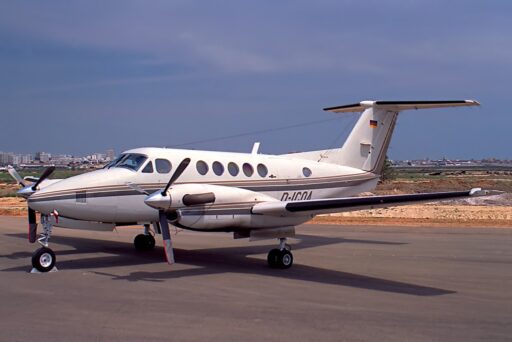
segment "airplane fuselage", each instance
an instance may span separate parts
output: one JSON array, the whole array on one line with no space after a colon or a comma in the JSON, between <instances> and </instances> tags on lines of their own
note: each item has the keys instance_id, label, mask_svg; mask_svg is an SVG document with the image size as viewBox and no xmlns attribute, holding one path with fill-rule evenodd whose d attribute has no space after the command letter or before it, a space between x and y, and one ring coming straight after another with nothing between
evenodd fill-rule
<instances>
[{"instance_id":1,"label":"airplane fuselage","mask_svg":"<svg viewBox=\"0 0 512 342\"><path fill-rule=\"evenodd\" d=\"M359 193L372 190L377 185L378 175L353 168L320 162L271 155L187 150L160 148L140 148L124 152L121 156L130 155L139 156L144 159L136 169L115 166L83 174L60 181L42 189L30 197L29 202L30 207L43 213L49 213L56 209L61 216L78 220L120 223L153 222L158 220L158 212L146 205L144 200L147 195L134 189L126 184L131 183L150 193L163 188L168 181L175 167L185 158L191 158L191 164L182 175L176 185L192 183L196 185L219 186L216 190L231 188L246 190L248 195L253 193L259 196L261 201L267 200L290 201L352 196ZM243 200L236 203L226 200L218 199L215 204L218 208L217 217L222 215L220 208L229 206L230 211L239 205L238 215L250 215L250 208ZM231 225L240 225L240 220L236 220L231 211L230 219ZM295 224L296 219L277 223L276 225ZM252 219L250 223L252 227L260 225ZM193 221L199 218L189 213ZM260 226L268 226L268 222L264 222ZM195 213L201 216L196 207ZM236 196L244 195L238 192Z\"/></svg>"}]
</instances>

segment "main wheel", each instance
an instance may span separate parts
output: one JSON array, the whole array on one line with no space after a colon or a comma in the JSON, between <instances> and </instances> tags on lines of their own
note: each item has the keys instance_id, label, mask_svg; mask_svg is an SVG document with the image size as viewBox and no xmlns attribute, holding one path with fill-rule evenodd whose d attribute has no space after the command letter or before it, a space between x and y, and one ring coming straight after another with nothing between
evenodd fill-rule
<instances>
[{"instance_id":1,"label":"main wheel","mask_svg":"<svg viewBox=\"0 0 512 342\"><path fill-rule=\"evenodd\" d=\"M280 251L279 258L278 268L287 269L291 267L293 263L293 256L291 252L285 249Z\"/></svg>"},{"instance_id":2,"label":"main wheel","mask_svg":"<svg viewBox=\"0 0 512 342\"><path fill-rule=\"evenodd\" d=\"M134 241L134 245L137 250L141 251L145 251L153 249L155 246L155 240L153 236L149 235L140 234L135 237Z\"/></svg>"},{"instance_id":3,"label":"main wheel","mask_svg":"<svg viewBox=\"0 0 512 342\"><path fill-rule=\"evenodd\" d=\"M55 265L56 259L55 253L49 248L45 247L41 247L33 253L32 258L32 264L34 268L41 272L48 272L52 270Z\"/></svg>"},{"instance_id":4,"label":"main wheel","mask_svg":"<svg viewBox=\"0 0 512 342\"><path fill-rule=\"evenodd\" d=\"M273 249L269 251L267 258L268 265L272 268L277 268L279 264L280 249Z\"/></svg>"}]
</instances>

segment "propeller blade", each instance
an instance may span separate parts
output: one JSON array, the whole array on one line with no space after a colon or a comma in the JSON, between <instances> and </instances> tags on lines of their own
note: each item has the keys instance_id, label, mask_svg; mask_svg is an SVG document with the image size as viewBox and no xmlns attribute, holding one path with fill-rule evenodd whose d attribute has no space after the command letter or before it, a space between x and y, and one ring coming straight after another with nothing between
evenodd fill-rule
<instances>
[{"instance_id":1,"label":"propeller blade","mask_svg":"<svg viewBox=\"0 0 512 342\"><path fill-rule=\"evenodd\" d=\"M172 242L170 234L169 223L168 223L166 215L164 211L160 210L159 213L159 221L162 235L164 248L166 256L167 261L169 264L173 264L175 262L174 257Z\"/></svg>"},{"instance_id":2,"label":"propeller blade","mask_svg":"<svg viewBox=\"0 0 512 342\"><path fill-rule=\"evenodd\" d=\"M125 183L127 186L140 193L147 195L149 195L149 192L146 191L136 184L134 183L129 182Z\"/></svg>"},{"instance_id":3,"label":"propeller blade","mask_svg":"<svg viewBox=\"0 0 512 342\"><path fill-rule=\"evenodd\" d=\"M51 166L47 168L35 183L32 187L32 190L36 191L39 184L43 181L53 173L55 169L55 166Z\"/></svg>"},{"instance_id":4,"label":"propeller blade","mask_svg":"<svg viewBox=\"0 0 512 342\"><path fill-rule=\"evenodd\" d=\"M185 170L189 164L191 160L190 158L185 158L179 165L162 192L162 196L166 196L166 194L171 185L178 179Z\"/></svg>"},{"instance_id":5,"label":"propeller blade","mask_svg":"<svg viewBox=\"0 0 512 342\"><path fill-rule=\"evenodd\" d=\"M8 165L7 168L8 173L10 174L13 179L15 179L18 184L22 187L24 187L28 185L25 181L18 173L15 169L15 168L10 165Z\"/></svg>"},{"instance_id":6,"label":"propeller blade","mask_svg":"<svg viewBox=\"0 0 512 342\"><path fill-rule=\"evenodd\" d=\"M36 214L35 210L34 210L29 207L28 208L28 218L29 224L28 239L30 243L34 243L36 241L37 233L37 227Z\"/></svg>"}]
</instances>

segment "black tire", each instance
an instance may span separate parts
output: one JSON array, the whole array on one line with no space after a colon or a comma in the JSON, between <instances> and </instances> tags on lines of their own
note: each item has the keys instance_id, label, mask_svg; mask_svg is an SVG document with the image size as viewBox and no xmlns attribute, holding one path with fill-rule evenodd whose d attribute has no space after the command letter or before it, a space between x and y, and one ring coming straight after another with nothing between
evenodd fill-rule
<instances>
[{"instance_id":1,"label":"black tire","mask_svg":"<svg viewBox=\"0 0 512 342\"><path fill-rule=\"evenodd\" d=\"M149 243L149 250L155 249L154 248L156 244L156 243L155 239L153 235L145 235L148 237Z\"/></svg>"},{"instance_id":2,"label":"black tire","mask_svg":"<svg viewBox=\"0 0 512 342\"><path fill-rule=\"evenodd\" d=\"M140 234L135 237L134 241L134 245L137 250L141 251L145 251L153 249L155 246L155 240L153 236L149 235Z\"/></svg>"},{"instance_id":3,"label":"black tire","mask_svg":"<svg viewBox=\"0 0 512 342\"><path fill-rule=\"evenodd\" d=\"M278 264L279 268L283 269L287 269L291 267L293 264L293 256L291 252L285 249L286 250L279 251L279 260Z\"/></svg>"},{"instance_id":4,"label":"black tire","mask_svg":"<svg viewBox=\"0 0 512 342\"><path fill-rule=\"evenodd\" d=\"M280 254L280 250L278 249L273 249L269 251L267 258L267 260L269 267L273 268L277 268L279 265Z\"/></svg>"},{"instance_id":5,"label":"black tire","mask_svg":"<svg viewBox=\"0 0 512 342\"><path fill-rule=\"evenodd\" d=\"M32 264L34 268L41 272L47 272L51 271L54 267L56 262L56 257L54 252L49 248L45 247L41 247L33 253L32 258Z\"/></svg>"}]
</instances>

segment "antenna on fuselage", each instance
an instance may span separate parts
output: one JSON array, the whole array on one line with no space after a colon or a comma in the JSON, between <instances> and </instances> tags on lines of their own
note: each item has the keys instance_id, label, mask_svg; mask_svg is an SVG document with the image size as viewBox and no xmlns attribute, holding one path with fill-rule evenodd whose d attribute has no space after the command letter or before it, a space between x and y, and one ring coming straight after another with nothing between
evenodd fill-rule
<instances>
[{"instance_id":1,"label":"antenna on fuselage","mask_svg":"<svg viewBox=\"0 0 512 342\"><path fill-rule=\"evenodd\" d=\"M252 149L251 154L255 155L259 153L260 142L254 142Z\"/></svg>"}]
</instances>

